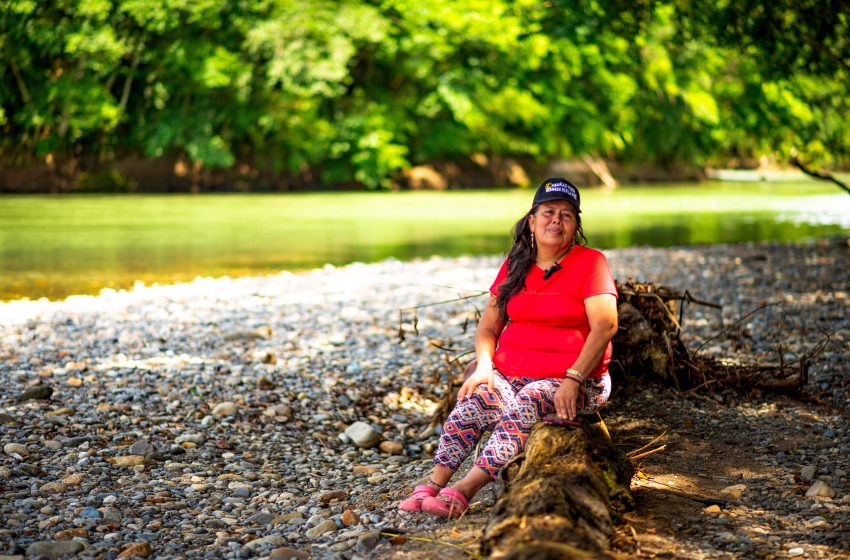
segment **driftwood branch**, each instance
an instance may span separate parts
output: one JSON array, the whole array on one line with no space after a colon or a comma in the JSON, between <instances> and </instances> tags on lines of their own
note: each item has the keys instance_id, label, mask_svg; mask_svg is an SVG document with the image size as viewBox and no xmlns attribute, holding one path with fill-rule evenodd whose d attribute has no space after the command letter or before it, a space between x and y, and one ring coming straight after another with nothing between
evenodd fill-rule
<instances>
[{"instance_id":1,"label":"driftwood branch","mask_svg":"<svg viewBox=\"0 0 850 560\"><path fill-rule=\"evenodd\" d=\"M636 455L640 454L642 452L653 445L660 440L665 436L666 436L667 432L665 431L660 435L656 437L648 443L643 446L632 451L628 453L628 457L632 458Z\"/></svg>"},{"instance_id":2,"label":"driftwood branch","mask_svg":"<svg viewBox=\"0 0 850 560\"><path fill-rule=\"evenodd\" d=\"M830 173L821 173L810 169L794 154L791 161L793 164L805 174L818 179L832 182L849 194L850 194L850 186L838 179Z\"/></svg>"},{"instance_id":3,"label":"driftwood branch","mask_svg":"<svg viewBox=\"0 0 850 560\"><path fill-rule=\"evenodd\" d=\"M681 325L675 318L675 307L687 300L682 293L665 287L628 281L624 286L617 285L620 296L618 303L619 329L614 339L614 351L610 368L613 375L621 381L642 379L661 382L673 386L682 391L695 391L710 388L732 388L742 390L759 389L784 393L796 393L804 387L808 379L808 370L813 358L822 351L823 342L794 362L785 362L782 351L778 352L778 363L745 363L699 355L700 349L709 341L720 336L749 316L767 307L762 306L746 314L731 326L705 341L694 353L688 350L681 337ZM648 292L659 297L645 297Z\"/></svg>"},{"instance_id":4,"label":"driftwood branch","mask_svg":"<svg viewBox=\"0 0 850 560\"><path fill-rule=\"evenodd\" d=\"M629 455L629 459L633 461L640 459L645 457L665 450L666 448L666 444L657 448L641 453L633 455Z\"/></svg>"}]
</instances>

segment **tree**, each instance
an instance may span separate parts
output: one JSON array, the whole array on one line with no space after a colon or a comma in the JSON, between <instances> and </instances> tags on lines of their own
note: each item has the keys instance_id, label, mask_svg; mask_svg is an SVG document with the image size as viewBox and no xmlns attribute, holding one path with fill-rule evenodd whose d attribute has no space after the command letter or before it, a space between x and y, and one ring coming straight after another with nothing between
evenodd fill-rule
<instances>
[{"instance_id":1,"label":"tree","mask_svg":"<svg viewBox=\"0 0 850 560\"><path fill-rule=\"evenodd\" d=\"M196 178L213 169L259 171L303 186L354 183L371 188L387 188L402 169L422 163L489 158L523 158L545 163L555 158L604 158L666 165L683 162L698 165L800 151L801 159L835 167L850 162L850 48L847 0L756 2L581 0L436 0L426 3L410 0L258 0L149 1L145 0L7 0L0 4L0 158L4 165L49 164L65 189L77 186L87 174L126 156L171 162Z\"/></svg>"}]
</instances>

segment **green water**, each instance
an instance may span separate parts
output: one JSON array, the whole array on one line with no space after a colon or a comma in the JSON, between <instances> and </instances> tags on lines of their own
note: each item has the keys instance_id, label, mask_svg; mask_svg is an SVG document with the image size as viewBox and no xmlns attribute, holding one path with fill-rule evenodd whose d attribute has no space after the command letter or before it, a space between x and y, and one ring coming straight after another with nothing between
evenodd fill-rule
<instances>
[{"instance_id":1,"label":"green water","mask_svg":"<svg viewBox=\"0 0 850 560\"><path fill-rule=\"evenodd\" d=\"M61 298L71 294L96 293L103 287L120 288L132 286L135 281L167 283L207 276L260 274L392 257L407 259L432 255L501 254L508 248L510 227L529 206L532 190L505 191L287 194L273 195L224 194L220 195L0 196L0 300L28 297ZM831 186L807 182L796 184L745 184L713 183L676 187L624 187L612 192L583 190L583 225L592 247L607 248L641 245L666 246L688 244L772 240L791 241L850 232L850 197Z\"/></svg>"}]
</instances>

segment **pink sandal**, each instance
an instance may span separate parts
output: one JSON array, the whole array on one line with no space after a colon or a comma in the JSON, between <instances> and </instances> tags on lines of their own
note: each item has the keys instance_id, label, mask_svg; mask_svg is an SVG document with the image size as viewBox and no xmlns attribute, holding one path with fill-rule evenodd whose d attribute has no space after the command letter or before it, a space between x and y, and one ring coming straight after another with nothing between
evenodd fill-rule
<instances>
[{"instance_id":1,"label":"pink sandal","mask_svg":"<svg viewBox=\"0 0 850 560\"><path fill-rule=\"evenodd\" d=\"M467 498L459 491L453 488L445 488L440 490L436 497L430 497L423 500L421 504L421 511L433 515L440 517L456 518L461 516L467 509L469 504Z\"/></svg>"},{"instance_id":2,"label":"pink sandal","mask_svg":"<svg viewBox=\"0 0 850 560\"><path fill-rule=\"evenodd\" d=\"M414 491L409 498L401 501L398 506L400 511L413 512L417 512L421 510L421 505L424 499L431 498L437 495L437 488L427 485L420 485L415 487Z\"/></svg>"}]
</instances>

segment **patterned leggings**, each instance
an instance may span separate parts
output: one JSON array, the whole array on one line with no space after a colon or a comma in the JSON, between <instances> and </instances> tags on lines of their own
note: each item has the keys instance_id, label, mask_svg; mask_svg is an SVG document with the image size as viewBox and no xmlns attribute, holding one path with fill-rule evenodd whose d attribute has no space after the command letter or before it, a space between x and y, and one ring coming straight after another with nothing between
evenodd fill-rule
<instances>
[{"instance_id":1,"label":"patterned leggings","mask_svg":"<svg viewBox=\"0 0 850 560\"><path fill-rule=\"evenodd\" d=\"M479 385L470 397L458 402L446 421L434 462L454 472L474 449L484 432L492 428L492 433L486 445L474 464L495 479L504 465L522 450L534 424L543 417L556 411L552 400L563 379L522 377L507 379L500 373L494 370L494 392L488 392L486 383ZM600 378L590 378L585 381L579 394L577 406L579 413L588 414L598 410L611 394L611 377L607 374Z\"/></svg>"}]
</instances>

